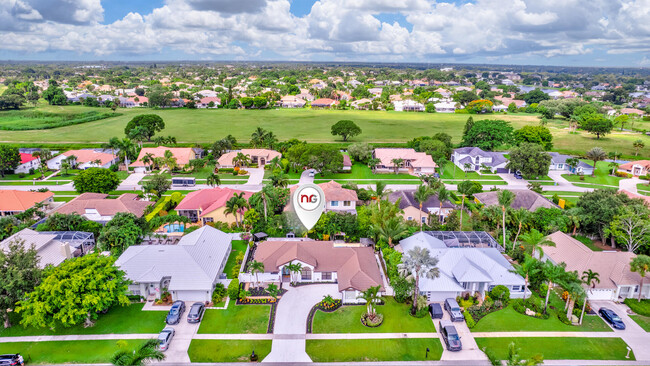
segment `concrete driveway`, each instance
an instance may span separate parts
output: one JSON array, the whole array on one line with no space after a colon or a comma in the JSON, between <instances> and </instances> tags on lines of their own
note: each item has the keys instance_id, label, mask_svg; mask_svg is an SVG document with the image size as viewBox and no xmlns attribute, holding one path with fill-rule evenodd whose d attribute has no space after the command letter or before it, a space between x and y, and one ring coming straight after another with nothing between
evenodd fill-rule
<instances>
[{"instance_id":1,"label":"concrete driveway","mask_svg":"<svg viewBox=\"0 0 650 366\"><path fill-rule=\"evenodd\" d=\"M288 292L284 294L278 303L275 320L274 335L271 352L262 362L279 362L288 363L299 362L312 362L305 350L306 344L305 336L306 334L306 323L309 312L314 305L323 299L323 296L330 295L335 298L340 298L340 293L336 284L316 284L297 287L288 287Z\"/></svg>"},{"instance_id":2,"label":"concrete driveway","mask_svg":"<svg viewBox=\"0 0 650 366\"><path fill-rule=\"evenodd\" d=\"M638 178L632 178L628 179L623 179L619 181L619 188L622 190L626 190L633 193L638 194L637 185L637 184L645 182L646 181L643 181Z\"/></svg>"},{"instance_id":3,"label":"concrete driveway","mask_svg":"<svg viewBox=\"0 0 650 366\"><path fill-rule=\"evenodd\" d=\"M626 330L615 330L615 334L623 339L632 349L637 360L642 361L650 361L650 335L646 332L633 320L629 317L630 309L624 304L618 304L612 301L590 301L592 308L597 312L602 306L613 310L623 321L626 327Z\"/></svg>"},{"instance_id":4,"label":"concrete driveway","mask_svg":"<svg viewBox=\"0 0 650 366\"><path fill-rule=\"evenodd\" d=\"M506 182L507 182L507 187L505 188L512 189L527 189L528 181L524 179L516 179L513 173L498 173L497 175L501 178ZM489 186L489 184L485 184L485 186Z\"/></svg>"},{"instance_id":5,"label":"concrete driveway","mask_svg":"<svg viewBox=\"0 0 650 366\"><path fill-rule=\"evenodd\" d=\"M456 361L461 360L465 361L469 360L478 361L488 361L487 357L479 348L464 320L463 322L453 322L462 343L462 350L454 352L448 350L440 332L439 325L440 319L432 319L437 332L438 336L443 348L443 353L441 357L441 361ZM443 310L443 320L451 320L449 313L445 310ZM444 308L443 304L440 305Z\"/></svg>"},{"instance_id":6,"label":"concrete driveway","mask_svg":"<svg viewBox=\"0 0 650 366\"><path fill-rule=\"evenodd\" d=\"M312 170L313 169L307 169L302 172L299 181L298 185L309 183L313 183L315 178L316 177L310 177L309 175ZM316 174L315 172L314 176Z\"/></svg>"},{"instance_id":7,"label":"concrete driveway","mask_svg":"<svg viewBox=\"0 0 650 366\"><path fill-rule=\"evenodd\" d=\"M249 178L246 184L247 185L255 186L256 185L260 185L263 183L264 173L264 169L262 168L248 168L249 174Z\"/></svg>"},{"instance_id":8,"label":"concrete driveway","mask_svg":"<svg viewBox=\"0 0 650 366\"><path fill-rule=\"evenodd\" d=\"M170 344L169 349L165 351L166 359L160 363L170 364L189 363L190 359L188 354L188 350L192 339L198 330L200 323L193 324L187 323L187 316L189 309L194 302L185 302L186 309L181 320L178 324L169 327L175 328L175 335Z\"/></svg>"}]
</instances>

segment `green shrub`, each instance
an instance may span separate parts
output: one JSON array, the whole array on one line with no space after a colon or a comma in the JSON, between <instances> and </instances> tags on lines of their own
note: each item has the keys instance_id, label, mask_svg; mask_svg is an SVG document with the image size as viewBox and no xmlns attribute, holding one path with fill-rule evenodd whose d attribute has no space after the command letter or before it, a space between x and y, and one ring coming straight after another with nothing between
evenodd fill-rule
<instances>
[{"instance_id":1,"label":"green shrub","mask_svg":"<svg viewBox=\"0 0 650 366\"><path fill-rule=\"evenodd\" d=\"M476 323L469 311L464 311L463 314L465 318L467 326L471 329L475 327Z\"/></svg>"},{"instance_id":2,"label":"green shrub","mask_svg":"<svg viewBox=\"0 0 650 366\"><path fill-rule=\"evenodd\" d=\"M510 291L507 287L502 285L498 285L493 288L488 294L489 297L494 300L499 300L506 304L509 302L510 298Z\"/></svg>"},{"instance_id":3,"label":"green shrub","mask_svg":"<svg viewBox=\"0 0 650 366\"><path fill-rule=\"evenodd\" d=\"M629 298L628 298L624 300L624 302L633 311L637 314L645 316L650 316L650 300L646 299L640 301L640 303L637 299Z\"/></svg>"},{"instance_id":4,"label":"green shrub","mask_svg":"<svg viewBox=\"0 0 650 366\"><path fill-rule=\"evenodd\" d=\"M214 304L221 302L226 295L227 295L227 291L225 287L222 283L217 283L215 286L212 297L212 300Z\"/></svg>"},{"instance_id":5,"label":"green shrub","mask_svg":"<svg viewBox=\"0 0 650 366\"><path fill-rule=\"evenodd\" d=\"M228 287L228 294L231 299L237 299L239 294L239 280L237 279L233 279L230 283Z\"/></svg>"},{"instance_id":6,"label":"green shrub","mask_svg":"<svg viewBox=\"0 0 650 366\"><path fill-rule=\"evenodd\" d=\"M557 314L557 318L563 323L567 325L572 325L571 321L568 319L565 313L565 312L560 310Z\"/></svg>"}]
</instances>

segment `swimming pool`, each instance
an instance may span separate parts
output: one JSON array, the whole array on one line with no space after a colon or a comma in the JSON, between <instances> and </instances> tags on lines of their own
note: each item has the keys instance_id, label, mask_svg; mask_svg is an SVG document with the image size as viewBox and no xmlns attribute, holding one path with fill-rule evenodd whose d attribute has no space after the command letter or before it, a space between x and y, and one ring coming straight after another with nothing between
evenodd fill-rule
<instances>
[{"instance_id":1,"label":"swimming pool","mask_svg":"<svg viewBox=\"0 0 650 366\"><path fill-rule=\"evenodd\" d=\"M184 226L180 224L168 224L164 226L165 231L169 233L174 232L183 232L184 230Z\"/></svg>"}]
</instances>

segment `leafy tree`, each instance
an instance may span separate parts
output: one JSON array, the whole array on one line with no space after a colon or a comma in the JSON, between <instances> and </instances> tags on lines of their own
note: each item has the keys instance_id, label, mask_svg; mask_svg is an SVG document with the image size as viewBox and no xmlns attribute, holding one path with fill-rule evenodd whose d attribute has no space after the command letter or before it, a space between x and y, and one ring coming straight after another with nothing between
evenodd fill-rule
<instances>
[{"instance_id":1,"label":"leafy tree","mask_svg":"<svg viewBox=\"0 0 650 366\"><path fill-rule=\"evenodd\" d=\"M586 153L586 157L591 160L592 160L594 164L594 168L592 172L592 176L595 176L596 168L597 170L597 162L600 161L604 160L608 157L607 156L605 152L602 148L598 147L594 147Z\"/></svg>"},{"instance_id":2,"label":"leafy tree","mask_svg":"<svg viewBox=\"0 0 650 366\"><path fill-rule=\"evenodd\" d=\"M536 126L528 125L514 132L514 138L517 144L526 143L535 143L540 145L547 151L552 149L553 145L552 140L552 136L549 129L543 126Z\"/></svg>"},{"instance_id":3,"label":"leafy tree","mask_svg":"<svg viewBox=\"0 0 650 366\"><path fill-rule=\"evenodd\" d=\"M645 143L642 140L638 139L633 142L633 146L635 150L635 156L638 156L639 150L645 147Z\"/></svg>"},{"instance_id":4,"label":"leafy tree","mask_svg":"<svg viewBox=\"0 0 650 366\"><path fill-rule=\"evenodd\" d=\"M99 246L102 251L110 251L113 255L117 257L123 253L130 245L139 245L142 241L142 237L147 233L145 229L148 225L144 219L138 218L132 213L119 212L108 222L102 230L98 240Z\"/></svg>"},{"instance_id":5,"label":"leafy tree","mask_svg":"<svg viewBox=\"0 0 650 366\"><path fill-rule=\"evenodd\" d=\"M112 365L121 366L141 366L153 361L163 361L166 357L164 353L159 350L159 343L157 339L149 339L134 350L121 349L112 356L110 361Z\"/></svg>"},{"instance_id":6,"label":"leafy tree","mask_svg":"<svg viewBox=\"0 0 650 366\"><path fill-rule=\"evenodd\" d=\"M0 175L4 178L6 170L12 170L19 166L21 161L18 148L7 145L0 145Z\"/></svg>"},{"instance_id":7,"label":"leafy tree","mask_svg":"<svg viewBox=\"0 0 650 366\"><path fill-rule=\"evenodd\" d=\"M427 103L425 106L425 112L428 113L434 113L436 112L435 105L432 103Z\"/></svg>"},{"instance_id":8,"label":"leafy tree","mask_svg":"<svg viewBox=\"0 0 650 366\"><path fill-rule=\"evenodd\" d=\"M129 301L125 294L128 289L129 280L125 279L125 274L114 264L116 257L93 253L85 256L69 259L65 261L57 267L48 267L44 272L42 282L21 301L17 303L16 312L22 314L21 324L25 326L44 327L55 329L60 325L67 327L84 322L90 326L100 313L116 305L128 305Z\"/></svg>"},{"instance_id":9,"label":"leafy tree","mask_svg":"<svg viewBox=\"0 0 650 366\"><path fill-rule=\"evenodd\" d=\"M13 240L7 244L6 250L0 250L0 278L3 278L0 282L0 308L4 322L4 327L7 328L11 327L8 311L14 308L16 303L23 298L25 294L33 291L35 286L40 282L42 272L39 266L39 258L35 249L26 247L24 241L18 240Z\"/></svg>"},{"instance_id":10,"label":"leafy tree","mask_svg":"<svg viewBox=\"0 0 650 366\"><path fill-rule=\"evenodd\" d=\"M73 182L76 191L80 193L88 192L103 193L108 193L115 190L119 185L120 181L118 175L114 172L108 169L98 168L91 168L84 170L74 177Z\"/></svg>"},{"instance_id":11,"label":"leafy tree","mask_svg":"<svg viewBox=\"0 0 650 366\"><path fill-rule=\"evenodd\" d=\"M526 179L530 179L545 175L548 173L551 162L551 156L545 152L542 146L534 143L523 143L519 146L514 148L510 151L509 161L506 168L521 172Z\"/></svg>"},{"instance_id":12,"label":"leafy tree","mask_svg":"<svg viewBox=\"0 0 650 366\"><path fill-rule=\"evenodd\" d=\"M413 300L413 305L411 311L412 315L416 313L417 305L417 296L419 293L419 281L421 276L432 279L436 278L440 276L439 268L437 267L438 261L437 257L432 257L428 249L417 246L407 252L402 258L402 263L397 266L401 275L405 277L409 276L414 279Z\"/></svg>"},{"instance_id":13,"label":"leafy tree","mask_svg":"<svg viewBox=\"0 0 650 366\"><path fill-rule=\"evenodd\" d=\"M466 91L461 91L452 95L452 99L457 102L463 104L461 105L466 105L475 100L479 100L480 98L477 94L471 91L468 91L464 90Z\"/></svg>"},{"instance_id":14,"label":"leafy tree","mask_svg":"<svg viewBox=\"0 0 650 366\"><path fill-rule=\"evenodd\" d=\"M613 219L605 230L605 234L613 236L617 242L622 244L629 252L636 252L641 248L647 247L650 242L650 211L647 206L640 203L621 207L620 211Z\"/></svg>"},{"instance_id":15,"label":"leafy tree","mask_svg":"<svg viewBox=\"0 0 650 366\"><path fill-rule=\"evenodd\" d=\"M51 82L47 89L42 93L42 97L51 105L63 105L67 104L67 99L62 89L56 85L52 85Z\"/></svg>"},{"instance_id":16,"label":"leafy tree","mask_svg":"<svg viewBox=\"0 0 650 366\"><path fill-rule=\"evenodd\" d=\"M351 144L348 148L348 153L353 160L358 162L365 163L372 157L372 155L374 148L370 145L366 143L357 143Z\"/></svg>"},{"instance_id":17,"label":"leafy tree","mask_svg":"<svg viewBox=\"0 0 650 366\"><path fill-rule=\"evenodd\" d=\"M473 114L484 113L491 113L492 111L493 104L491 101L483 99L478 99L480 100L475 100L468 103L466 107L466 109L469 113Z\"/></svg>"},{"instance_id":18,"label":"leafy tree","mask_svg":"<svg viewBox=\"0 0 650 366\"><path fill-rule=\"evenodd\" d=\"M580 218L581 226L581 230L588 234L596 234L600 236L602 243L606 242L605 228L609 226L616 216L620 214L621 208L633 202L627 195L617 193L615 190L598 189L594 191L585 193L577 202L576 207L579 208L578 214ZM612 246L616 245L612 240Z\"/></svg>"},{"instance_id":19,"label":"leafy tree","mask_svg":"<svg viewBox=\"0 0 650 366\"><path fill-rule=\"evenodd\" d=\"M154 194L160 199L165 192L171 187L171 180L163 174L154 174L149 181L145 181L142 185L143 189L147 192Z\"/></svg>"},{"instance_id":20,"label":"leafy tree","mask_svg":"<svg viewBox=\"0 0 650 366\"><path fill-rule=\"evenodd\" d=\"M480 182L467 180L464 180L464 181L458 184L457 189L460 194L463 194L470 198L473 198L473 194L480 193L484 190Z\"/></svg>"},{"instance_id":21,"label":"leafy tree","mask_svg":"<svg viewBox=\"0 0 650 366\"><path fill-rule=\"evenodd\" d=\"M630 263L630 271L637 273L641 277L640 281L638 301L641 302L641 296L643 287L644 279L650 271L650 256L640 254L633 258Z\"/></svg>"},{"instance_id":22,"label":"leafy tree","mask_svg":"<svg viewBox=\"0 0 650 366\"><path fill-rule=\"evenodd\" d=\"M130 132L138 127L142 128L144 132L143 133L147 140L147 141L151 141L151 139L156 133L161 131L165 128L165 124L163 120L159 115L153 114L144 114L136 116L128 122L125 128L124 133L128 136L130 136Z\"/></svg>"},{"instance_id":23,"label":"leafy tree","mask_svg":"<svg viewBox=\"0 0 650 366\"><path fill-rule=\"evenodd\" d=\"M546 100L551 99L550 96L539 89L536 89L524 94L523 98L526 102L528 104L539 103L542 101Z\"/></svg>"},{"instance_id":24,"label":"leafy tree","mask_svg":"<svg viewBox=\"0 0 650 366\"><path fill-rule=\"evenodd\" d=\"M343 168L343 156L337 147L326 144L298 144L291 147L287 152L287 157L291 163L295 166L312 168L317 170L323 175L335 173L339 171Z\"/></svg>"},{"instance_id":25,"label":"leafy tree","mask_svg":"<svg viewBox=\"0 0 650 366\"><path fill-rule=\"evenodd\" d=\"M613 122L600 114L591 114L579 123L580 127L586 131L597 136L597 139L610 133L613 129Z\"/></svg>"},{"instance_id":26,"label":"leafy tree","mask_svg":"<svg viewBox=\"0 0 650 366\"><path fill-rule=\"evenodd\" d=\"M501 120L482 120L474 123L468 132L463 136L462 145L465 146L475 146L490 151L502 145L511 143L513 140L513 129L509 122Z\"/></svg>"},{"instance_id":27,"label":"leafy tree","mask_svg":"<svg viewBox=\"0 0 650 366\"><path fill-rule=\"evenodd\" d=\"M359 135L362 131L360 127L356 125L353 121L349 120L340 120L331 127L331 134L335 136L338 135L342 137L344 142L350 138Z\"/></svg>"},{"instance_id":28,"label":"leafy tree","mask_svg":"<svg viewBox=\"0 0 650 366\"><path fill-rule=\"evenodd\" d=\"M463 136L467 135L474 125L474 122L473 117L470 116L467 120L463 130Z\"/></svg>"},{"instance_id":29,"label":"leafy tree","mask_svg":"<svg viewBox=\"0 0 650 366\"><path fill-rule=\"evenodd\" d=\"M161 87L155 87L150 89L147 93L148 101L149 106L156 107L167 107L171 105L171 102L174 97L171 92Z\"/></svg>"}]
</instances>

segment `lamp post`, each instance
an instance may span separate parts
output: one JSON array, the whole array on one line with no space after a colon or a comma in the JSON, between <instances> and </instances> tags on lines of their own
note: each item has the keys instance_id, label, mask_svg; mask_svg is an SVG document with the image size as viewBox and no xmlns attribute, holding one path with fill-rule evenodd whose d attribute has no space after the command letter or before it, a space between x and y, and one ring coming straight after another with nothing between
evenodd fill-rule
<instances>
[{"instance_id":1,"label":"lamp post","mask_svg":"<svg viewBox=\"0 0 650 366\"><path fill-rule=\"evenodd\" d=\"M430 350L427 346L425 354L425 359L429 358L428 357L428 353L430 352Z\"/></svg>"}]
</instances>

